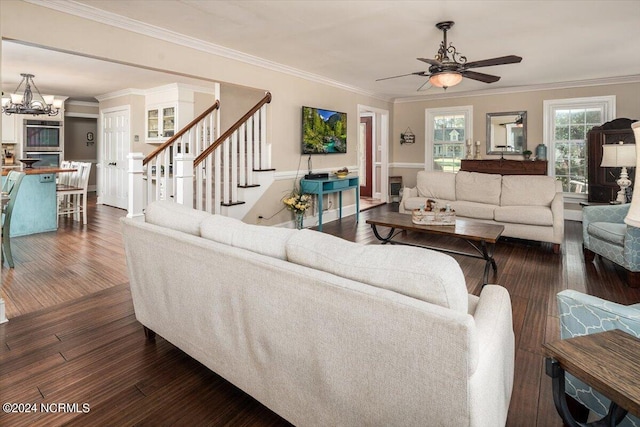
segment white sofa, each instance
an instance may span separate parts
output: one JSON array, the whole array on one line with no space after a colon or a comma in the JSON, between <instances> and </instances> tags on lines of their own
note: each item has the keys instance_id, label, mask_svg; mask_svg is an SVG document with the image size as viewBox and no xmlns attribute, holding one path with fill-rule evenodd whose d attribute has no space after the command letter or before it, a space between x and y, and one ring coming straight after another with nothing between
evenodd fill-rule
<instances>
[{"instance_id":1,"label":"white sofa","mask_svg":"<svg viewBox=\"0 0 640 427\"><path fill-rule=\"evenodd\" d=\"M505 226L503 236L553 243L554 252L558 252L564 238L564 208L562 184L552 177L528 175L502 175L460 171L455 174L442 172L419 171L417 175L417 185L413 188L404 188L399 207L400 212L409 213L425 204L425 199L433 199L442 205L449 204L456 212L456 216Z\"/></svg>"},{"instance_id":2,"label":"white sofa","mask_svg":"<svg viewBox=\"0 0 640 427\"><path fill-rule=\"evenodd\" d=\"M194 210L163 200L148 205L144 221L122 218L126 256L136 317L147 329L154 331L297 426L504 426L513 387L514 343L510 298L503 286L485 285L479 297L467 294L464 276L457 262L448 255L412 247L357 244L315 231L249 225L234 219Z\"/></svg>"}]
</instances>

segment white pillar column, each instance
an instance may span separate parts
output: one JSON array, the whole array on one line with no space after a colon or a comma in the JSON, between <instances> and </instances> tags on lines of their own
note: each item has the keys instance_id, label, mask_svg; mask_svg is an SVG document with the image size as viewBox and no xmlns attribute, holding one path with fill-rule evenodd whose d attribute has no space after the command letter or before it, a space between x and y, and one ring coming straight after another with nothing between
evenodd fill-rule
<instances>
[{"instance_id":1,"label":"white pillar column","mask_svg":"<svg viewBox=\"0 0 640 427\"><path fill-rule=\"evenodd\" d=\"M127 217L137 219L142 219L144 214L143 211L147 201L144 198L144 188L143 167L142 163L145 156L141 153L131 153L127 155L128 161L128 175L129 179L128 188L128 212Z\"/></svg>"},{"instance_id":2,"label":"white pillar column","mask_svg":"<svg viewBox=\"0 0 640 427\"><path fill-rule=\"evenodd\" d=\"M193 166L194 156L191 154L181 154L176 154L174 161L176 180L176 202L193 208L193 191L194 187L193 182Z\"/></svg>"}]
</instances>

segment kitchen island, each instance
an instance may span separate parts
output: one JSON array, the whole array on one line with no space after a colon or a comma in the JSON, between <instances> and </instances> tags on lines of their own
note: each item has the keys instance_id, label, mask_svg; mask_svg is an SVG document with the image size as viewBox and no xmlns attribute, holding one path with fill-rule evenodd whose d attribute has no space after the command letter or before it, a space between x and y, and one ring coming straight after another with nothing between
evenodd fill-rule
<instances>
[{"instance_id":1,"label":"kitchen island","mask_svg":"<svg viewBox=\"0 0 640 427\"><path fill-rule=\"evenodd\" d=\"M56 173L65 173L74 171L74 169L64 169L56 167L27 168L13 167L2 167L2 183L10 170L17 170L27 174L22 181L16 200L12 216L9 237L14 237L57 230L57 210Z\"/></svg>"}]
</instances>

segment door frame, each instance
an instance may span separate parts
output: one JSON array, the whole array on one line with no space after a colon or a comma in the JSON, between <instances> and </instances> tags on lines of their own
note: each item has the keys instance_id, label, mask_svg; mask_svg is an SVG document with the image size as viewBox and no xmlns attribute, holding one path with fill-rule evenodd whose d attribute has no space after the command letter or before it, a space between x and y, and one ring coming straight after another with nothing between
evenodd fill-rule
<instances>
[{"instance_id":1,"label":"door frame","mask_svg":"<svg viewBox=\"0 0 640 427\"><path fill-rule=\"evenodd\" d=\"M95 158L83 160L84 161L90 161L95 164L97 169L99 162L100 144L99 146L97 141L100 139L100 121L101 113L89 113L69 112L65 111L64 117L80 118L91 119L95 119L96 123L96 141L94 146L96 151L95 152ZM76 105L98 107L98 103L93 103L76 101L72 101L66 104ZM88 192L92 192L95 191L97 195L98 193L97 183L98 179L98 170L96 169L95 172L96 181L96 185L88 185Z\"/></svg>"},{"instance_id":2,"label":"door frame","mask_svg":"<svg viewBox=\"0 0 640 427\"><path fill-rule=\"evenodd\" d=\"M360 117L373 115L372 144L372 155L374 159L372 161L372 196L379 199L384 202L388 202L389 194L385 189L388 189L389 166L389 110L358 104L358 127L360 122ZM358 154L358 166L360 166L360 157Z\"/></svg>"},{"instance_id":3,"label":"door frame","mask_svg":"<svg viewBox=\"0 0 640 427\"><path fill-rule=\"evenodd\" d=\"M373 197L373 173L375 169L373 162L374 157L375 137L374 133L375 123L375 115L371 113L362 113L359 118L359 123L360 127L359 138L364 138L364 153L359 152L359 160L364 159L365 165L364 178L365 185L363 185L363 178L360 179L360 197ZM370 133L368 146L366 145L367 141L367 133ZM362 126L365 125L365 135L362 134ZM361 163L357 166L361 169ZM361 143L358 148L362 147Z\"/></svg>"},{"instance_id":4,"label":"door frame","mask_svg":"<svg viewBox=\"0 0 640 427\"><path fill-rule=\"evenodd\" d=\"M104 143L103 139L104 131L104 115L107 114L119 111L127 111L129 128L128 131L129 136L128 141L128 147L127 154L131 153L131 128L132 124L131 117L131 105L122 105L120 106L112 107L99 110L98 127L98 132L96 144L97 149L98 161L96 167L97 204L104 204L105 179L104 174ZM125 194L128 194L128 188L124 189ZM128 210L128 205L126 209Z\"/></svg>"}]
</instances>

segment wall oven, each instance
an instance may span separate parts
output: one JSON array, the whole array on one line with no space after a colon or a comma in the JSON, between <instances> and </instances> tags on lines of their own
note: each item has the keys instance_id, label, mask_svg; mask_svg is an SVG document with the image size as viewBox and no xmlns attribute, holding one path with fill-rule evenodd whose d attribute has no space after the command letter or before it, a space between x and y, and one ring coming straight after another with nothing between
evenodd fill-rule
<instances>
[{"instance_id":1,"label":"wall oven","mask_svg":"<svg viewBox=\"0 0 640 427\"><path fill-rule=\"evenodd\" d=\"M40 159L41 160L33 164L33 166L38 167L59 167L61 159L61 152L53 152L31 151L27 151L23 154L28 158Z\"/></svg>"},{"instance_id":2,"label":"wall oven","mask_svg":"<svg viewBox=\"0 0 640 427\"><path fill-rule=\"evenodd\" d=\"M33 151L44 152L61 152L61 130L62 122L58 121L24 120L24 139L23 152Z\"/></svg>"},{"instance_id":3,"label":"wall oven","mask_svg":"<svg viewBox=\"0 0 640 427\"><path fill-rule=\"evenodd\" d=\"M41 160L33 165L40 167L59 167L62 155L62 122L58 121L28 120L24 120L23 151L23 155L27 158L36 158Z\"/></svg>"}]
</instances>

